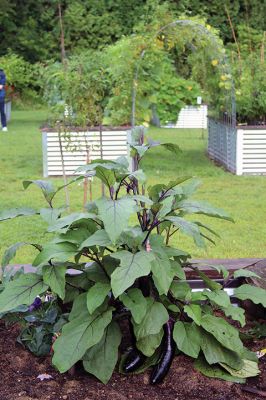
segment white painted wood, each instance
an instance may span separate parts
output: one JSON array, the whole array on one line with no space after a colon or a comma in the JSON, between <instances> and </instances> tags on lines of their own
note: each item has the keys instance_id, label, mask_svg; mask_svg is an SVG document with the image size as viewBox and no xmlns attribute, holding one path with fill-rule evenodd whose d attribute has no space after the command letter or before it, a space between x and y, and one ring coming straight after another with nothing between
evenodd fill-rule
<instances>
[{"instance_id":1,"label":"white painted wood","mask_svg":"<svg viewBox=\"0 0 266 400\"><path fill-rule=\"evenodd\" d=\"M67 175L73 175L78 167L86 164L87 158L87 152L89 152L90 161L101 158L100 137L99 131L81 131L79 132L73 132L61 133L61 140L63 151L64 166ZM43 172L45 177L52 176L62 176L62 163L59 145L59 133L54 131L50 132L48 131L43 133ZM128 135L130 137L130 131L124 130L111 130L102 132L102 158L108 160L113 160L121 156L129 157Z\"/></svg>"},{"instance_id":2,"label":"white painted wood","mask_svg":"<svg viewBox=\"0 0 266 400\"><path fill-rule=\"evenodd\" d=\"M243 130L239 129L237 129L237 133L236 152L236 175L242 175L243 171Z\"/></svg>"},{"instance_id":3,"label":"white painted wood","mask_svg":"<svg viewBox=\"0 0 266 400\"><path fill-rule=\"evenodd\" d=\"M181 109L180 113L179 113L177 122L175 126L173 127L178 128L192 128L207 129L207 105L202 105L198 106L187 106Z\"/></svg>"},{"instance_id":4,"label":"white painted wood","mask_svg":"<svg viewBox=\"0 0 266 400\"><path fill-rule=\"evenodd\" d=\"M208 150L209 157L224 165L228 170L237 174L237 175L248 174L257 175L261 174L266 175L266 131L263 127L249 128L238 127L235 135L233 130L228 129L228 125L212 120L209 121Z\"/></svg>"}]
</instances>

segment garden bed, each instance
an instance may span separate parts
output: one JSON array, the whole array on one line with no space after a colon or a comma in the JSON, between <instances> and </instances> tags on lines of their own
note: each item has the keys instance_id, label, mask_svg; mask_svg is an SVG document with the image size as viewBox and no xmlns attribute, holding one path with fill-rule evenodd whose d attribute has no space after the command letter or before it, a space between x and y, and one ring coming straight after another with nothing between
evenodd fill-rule
<instances>
[{"instance_id":1,"label":"garden bed","mask_svg":"<svg viewBox=\"0 0 266 400\"><path fill-rule=\"evenodd\" d=\"M209 158L219 165L223 166L229 171L237 175L266 175L266 126L264 125L251 126L239 125L235 127L229 124L209 118L208 123L208 152Z\"/></svg>"},{"instance_id":2,"label":"garden bed","mask_svg":"<svg viewBox=\"0 0 266 400\"><path fill-rule=\"evenodd\" d=\"M234 400L261 399L266 397L266 356L261 358L259 364L261 374L254 378L247 379L247 383L242 385L206 377L194 369L192 358L182 355L175 357L171 368L165 380L161 385L153 386L149 384L149 371L138 375L122 375L115 372L108 384L104 385L95 378L77 367L74 373L59 374L51 365L51 357L36 357L22 347L16 340L19 333L19 326L5 328L3 321L0 326L0 377L2 385L1 394L1 400L13 400L19 398L23 400L57 400L61 399L68 400L117 400L132 399L136 400L149 399L162 400L193 399L216 400ZM216 272L209 268L209 264L224 264L231 273L240 268L251 266L265 267L265 259L239 259L237 260L193 260L192 264L197 265L203 271L213 278L218 278L212 273ZM266 339L245 341L245 345L251 350L256 351L266 348ZM121 353L125 351L130 342L123 341L120 347ZM52 378L41 381L37 376L48 373ZM253 326L254 322L249 320L245 328L246 331ZM29 265L24 265L25 271L28 272L33 268ZM192 272L190 278L191 282L195 279ZM245 392L247 388L256 393ZM121 330L127 329L124 323ZM15 269L22 266L16 265ZM124 336L129 338L128 333Z\"/></svg>"},{"instance_id":3,"label":"garden bed","mask_svg":"<svg viewBox=\"0 0 266 400\"><path fill-rule=\"evenodd\" d=\"M102 132L98 127L92 128L68 127L67 132L59 134L57 130L46 127L42 129L43 170L43 177L54 176L63 176L63 162L65 174L70 176L74 175L77 168L90 162L96 159L113 160L121 156L129 157L129 153L128 144L130 132L130 127L126 126L120 127L102 127ZM60 141L62 148L60 151Z\"/></svg>"},{"instance_id":4,"label":"garden bed","mask_svg":"<svg viewBox=\"0 0 266 400\"><path fill-rule=\"evenodd\" d=\"M74 376L57 373L51 365L50 357L44 358L38 358L22 348L16 341L18 330L16 326L6 329L1 321L0 328L0 358L1 400L12 400L16 399L27 400L57 400L61 399L68 400L121 400L129 399L140 400L144 399L165 400L185 400L193 399L216 400L235 400L262 399L261 394L253 394L243 391L243 388L248 386L256 391L266 392L266 357L261 358L259 365L261 372L260 376L248 379L246 385L241 385L205 377L193 368L193 360L187 356L181 355L175 358L169 373L164 382L158 386L149 386L149 373L131 376L126 376L115 373L107 385L103 385L93 377L79 370ZM266 347L266 339L258 341L246 343L251 350L258 350ZM41 381L37 378L39 374L50 374L53 379Z\"/></svg>"}]
</instances>

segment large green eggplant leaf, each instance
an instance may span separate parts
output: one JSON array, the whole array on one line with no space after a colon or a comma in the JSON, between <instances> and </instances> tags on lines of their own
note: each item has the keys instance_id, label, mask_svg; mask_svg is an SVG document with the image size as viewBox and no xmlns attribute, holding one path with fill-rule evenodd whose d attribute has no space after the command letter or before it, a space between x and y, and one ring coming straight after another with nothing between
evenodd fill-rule
<instances>
[{"instance_id":1,"label":"large green eggplant leaf","mask_svg":"<svg viewBox=\"0 0 266 400\"><path fill-rule=\"evenodd\" d=\"M164 189L163 189L165 194L163 196L176 193L174 192L170 192L172 191L170 190L175 188L182 183L192 178L190 177L192 176L182 176L178 178L175 179L175 180L168 182L165 186L164 184ZM182 185L181 187L183 187Z\"/></svg>"},{"instance_id":2,"label":"large green eggplant leaf","mask_svg":"<svg viewBox=\"0 0 266 400\"><path fill-rule=\"evenodd\" d=\"M193 364L195 368L196 369L204 375L211 378L215 378L220 379L231 382L240 383L245 383L245 379L233 376L220 367L215 365L209 365L203 357L199 357Z\"/></svg>"},{"instance_id":3,"label":"large green eggplant leaf","mask_svg":"<svg viewBox=\"0 0 266 400\"><path fill-rule=\"evenodd\" d=\"M171 285L170 290L173 296L177 299L183 300L192 293L191 289L188 283L187 282L179 281L174 281Z\"/></svg>"},{"instance_id":4,"label":"large green eggplant leaf","mask_svg":"<svg viewBox=\"0 0 266 400\"><path fill-rule=\"evenodd\" d=\"M230 298L227 293L223 290L218 290L214 291L204 290L203 293L211 302L221 307L225 307L226 308L230 306L231 305Z\"/></svg>"},{"instance_id":5,"label":"large green eggplant leaf","mask_svg":"<svg viewBox=\"0 0 266 400\"><path fill-rule=\"evenodd\" d=\"M238 370L243 367L243 363L241 353L239 355L238 353L228 349L221 345L219 341L212 335L201 329L201 348L208 363L210 364L214 364L222 362L231 367Z\"/></svg>"},{"instance_id":6,"label":"large green eggplant leaf","mask_svg":"<svg viewBox=\"0 0 266 400\"><path fill-rule=\"evenodd\" d=\"M266 290L262 288L255 286L245 284L235 289L234 290L234 297L235 297L241 300L245 300L250 299L253 303L258 304L262 304L266 309Z\"/></svg>"},{"instance_id":7,"label":"large green eggplant leaf","mask_svg":"<svg viewBox=\"0 0 266 400\"><path fill-rule=\"evenodd\" d=\"M197 191L199 187L202 183L199 179L195 178L192 178L190 181L180 187L182 196L181 198L186 198L190 197ZM178 195L178 192L177 193Z\"/></svg>"},{"instance_id":8,"label":"large green eggplant leaf","mask_svg":"<svg viewBox=\"0 0 266 400\"><path fill-rule=\"evenodd\" d=\"M219 238L221 238L220 235L208 226L207 225L202 223L203 222L195 221L194 222L195 224L202 228L203 228L215 236Z\"/></svg>"},{"instance_id":9,"label":"large green eggplant leaf","mask_svg":"<svg viewBox=\"0 0 266 400\"><path fill-rule=\"evenodd\" d=\"M42 265L47 263L51 260L54 260L60 262L65 262L70 260L70 258L74 257L79 252L76 245L71 243L65 242L61 242L63 243L53 243L45 245L44 245L42 250L37 256L34 260L33 263L34 266Z\"/></svg>"},{"instance_id":10,"label":"large green eggplant leaf","mask_svg":"<svg viewBox=\"0 0 266 400\"><path fill-rule=\"evenodd\" d=\"M157 203L159 199L163 193L162 192L166 190L166 185L164 184L155 184L157 185L149 186L148 188L148 192L149 196L152 200L152 201Z\"/></svg>"},{"instance_id":11,"label":"large green eggplant leaf","mask_svg":"<svg viewBox=\"0 0 266 400\"><path fill-rule=\"evenodd\" d=\"M109 281L108 277L102 268L98 263L94 262L93 261L86 269L86 275L89 280L95 282L108 283Z\"/></svg>"},{"instance_id":12,"label":"large green eggplant leaf","mask_svg":"<svg viewBox=\"0 0 266 400\"><path fill-rule=\"evenodd\" d=\"M126 169L127 171L129 167L129 162L126 156L120 156L115 159L115 163L121 166L121 167Z\"/></svg>"},{"instance_id":13,"label":"large green eggplant leaf","mask_svg":"<svg viewBox=\"0 0 266 400\"><path fill-rule=\"evenodd\" d=\"M171 285L173 278L173 273L172 269L171 264L168 257L163 248L159 248L161 249L154 249L152 252L155 258L152 262L151 264L151 268L155 285L160 295L163 294L167 294Z\"/></svg>"},{"instance_id":14,"label":"large green eggplant leaf","mask_svg":"<svg viewBox=\"0 0 266 400\"><path fill-rule=\"evenodd\" d=\"M119 239L118 244L125 245L126 245L131 249L135 249L135 250L143 248L142 244L144 240L147 233L142 231L143 230L139 227L134 226L136 227L130 227L124 230L120 236Z\"/></svg>"},{"instance_id":15,"label":"large green eggplant leaf","mask_svg":"<svg viewBox=\"0 0 266 400\"><path fill-rule=\"evenodd\" d=\"M142 195L129 195L131 196L127 196L127 197L143 203L145 203L145 205L152 205L153 203L153 202L149 197Z\"/></svg>"},{"instance_id":16,"label":"large green eggplant leaf","mask_svg":"<svg viewBox=\"0 0 266 400\"><path fill-rule=\"evenodd\" d=\"M66 209L65 207L60 207L62 208L44 208L40 209L40 215L42 218L49 226L54 224L60 217L63 211L67 210Z\"/></svg>"},{"instance_id":17,"label":"large green eggplant leaf","mask_svg":"<svg viewBox=\"0 0 266 400\"><path fill-rule=\"evenodd\" d=\"M220 363L220 365L232 375L232 376L240 378L247 378L256 376L260 374L260 371L258 367L258 363L254 361L244 359L243 362L244 365L243 366L240 370L236 370L230 367L224 363Z\"/></svg>"},{"instance_id":18,"label":"large green eggplant leaf","mask_svg":"<svg viewBox=\"0 0 266 400\"><path fill-rule=\"evenodd\" d=\"M150 298L146 298L147 302L147 306L146 313L140 324L136 324L133 320L134 331L137 341L150 335L158 334L161 330L164 324L168 321L169 317L168 313L166 309L162 303L157 302L153 299L149 297Z\"/></svg>"},{"instance_id":19,"label":"large green eggplant leaf","mask_svg":"<svg viewBox=\"0 0 266 400\"><path fill-rule=\"evenodd\" d=\"M112 244L110 239L108 235L104 229L99 229L101 230L98 230L90 236L85 240L82 243L80 247L80 250L86 247L97 246L101 246L103 247L108 246Z\"/></svg>"},{"instance_id":20,"label":"large green eggplant leaf","mask_svg":"<svg viewBox=\"0 0 266 400\"><path fill-rule=\"evenodd\" d=\"M227 317L231 317L233 320L237 321L242 325L240 326L244 327L246 322L245 319L245 311L241 307L237 307L231 304L230 305L226 307L222 307L223 312L224 312Z\"/></svg>"},{"instance_id":21,"label":"large green eggplant leaf","mask_svg":"<svg viewBox=\"0 0 266 400\"><path fill-rule=\"evenodd\" d=\"M171 152L176 155L178 155L183 152L182 151L181 148L177 145L173 143L162 143L161 146L165 148L167 150Z\"/></svg>"},{"instance_id":22,"label":"large green eggplant leaf","mask_svg":"<svg viewBox=\"0 0 266 400\"><path fill-rule=\"evenodd\" d=\"M131 157L133 157L137 155L138 155L142 158L147 151L149 150L149 146L145 145L130 145L131 149Z\"/></svg>"},{"instance_id":23,"label":"large green eggplant leaf","mask_svg":"<svg viewBox=\"0 0 266 400\"><path fill-rule=\"evenodd\" d=\"M66 273L66 283L68 287L68 290L72 285L72 288L76 288L81 289L86 291L87 290L92 286L93 286L93 282L89 280L85 271L81 271L75 270L80 273L78 273L74 275L70 274ZM71 263L70 266L66 266L69 268L71 268ZM55 266L58 264L54 264ZM61 265L60 262L59 265ZM66 264L65 262L64 266Z\"/></svg>"},{"instance_id":24,"label":"large green eggplant leaf","mask_svg":"<svg viewBox=\"0 0 266 400\"><path fill-rule=\"evenodd\" d=\"M48 289L48 285L45 284L40 276L33 273L21 274L17 279L16 279L7 283L4 290L0 295L0 313L6 312L11 310L21 305L31 305L37 296L43 293Z\"/></svg>"},{"instance_id":25,"label":"large green eggplant leaf","mask_svg":"<svg viewBox=\"0 0 266 400\"><path fill-rule=\"evenodd\" d=\"M27 189L31 184L35 184L37 186L41 189L44 196L48 203L50 204L56 192L52 182L51 181L37 180L25 180L24 179L23 184L24 189Z\"/></svg>"},{"instance_id":26,"label":"large green eggplant leaf","mask_svg":"<svg viewBox=\"0 0 266 400\"><path fill-rule=\"evenodd\" d=\"M2 259L2 267L4 267L8 265L9 263L16 255L17 250L21 247L25 245L29 245L29 243L22 242L18 242L9 247L5 252Z\"/></svg>"},{"instance_id":27,"label":"large green eggplant leaf","mask_svg":"<svg viewBox=\"0 0 266 400\"><path fill-rule=\"evenodd\" d=\"M114 171L106 168L104 166L97 166L95 170L96 171L96 175L108 188L112 188L110 187L113 186L116 181L115 175Z\"/></svg>"},{"instance_id":28,"label":"large green eggplant leaf","mask_svg":"<svg viewBox=\"0 0 266 400\"><path fill-rule=\"evenodd\" d=\"M145 297L143 295L140 289L134 288L133 288L122 294L119 298L122 302L130 311L132 315L132 317L137 324L141 323L142 320L146 314L147 306L147 301Z\"/></svg>"},{"instance_id":29,"label":"large green eggplant leaf","mask_svg":"<svg viewBox=\"0 0 266 400\"><path fill-rule=\"evenodd\" d=\"M65 233L61 233L53 239L53 243L67 242L75 244L78 246L93 233L86 227L81 226L77 229L71 229L69 230Z\"/></svg>"},{"instance_id":30,"label":"large green eggplant leaf","mask_svg":"<svg viewBox=\"0 0 266 400\"><path fill-rule=\"evenodd\" d=\"M136 210L136 204L133 199L125 198L120 199L116 200L109 200L105 198L100 198L102 199L96 201L97 206L99 211L99 218L103 221L105 229L110 238L113 243L115 243L122 232L128 225L128 221L130 217Z\"/></svg>"},{"instance_id":31,"label":"large green eggplant leaf","mask_svg":"<svg viewBox=\"0 0 266 400\"><path fill-rule=\"evenodd\" d=\"M218 265L207 264L209 265L207 266L215 270L221 275L222 275L225 280L229 275L229 272L225 266L220 264Z\"/></svg>"},{"instance_id":32,"label":"large green eggplant leaf","mask_svg":"<svg viewBox=\"0 0 266 400\"><path fill-rule=\"evenodd\" d=\"M197 225L190 221L188 221L183 218L176 216L167 216L166 215L165 220L172 222L175 227L179 228L181 232L187 235L192 237L195 243L198 247L205 247L205 244L203 239L199 228Z\"/></svg>"},{"instance_id":33,"label":"large green eggplant leaf","mask_svg":"<svg viewBox=\"0 0 266 400\"><path fill-rule=\"evenodd\" d=\"M173 181L171 181L167 184L157 184L149 187L148 190L149 195L152 199L154 202L158 202L159 198L162 196L163 192L165 193L164 196L167 196L172 193L172 194L176 192L171 192L171 189L175 188L178 185L191 178L191 176L184 176L179 178L178 178Z\"/></svg>"},{"instance_id":34,"label":"large green eggplant leaf","mask_svg":"<svg viewBox=\"0 0 266 400\"><path fill-rule=\"evenodd\" d=\"M145 174L143 170L141 169L134 171L127 175L131 178L135 178L137 179L139 183L143 183L146 182L147 179Z\"/></svg>"},{"instance_id":35,"label":"large green eggplant leaf","mask_svg":"<svg viewBox=\"0 0 266 400\"><path fill-rule=\"evenodd\" d=\"M157 219L160 220L162 219L168 214L172 211L172 209L174 198L169 196L170 197L167 197L158 203L159 206L160 204L160 208L157 214Z\"/></svg>"},{"instance_id":36,"label":"large green eggplant leaf","mask_svg":"<svg viewBox=\"0 0 266 400\"><path fill-rule=\"evenodd\" d=\"M201 325L205 330L213 335L222 345L230 350L240 353L243 349L243 345L239 337L239 332L231 325L222 318L212 315L208 314L201 317Z\"/></svg>"},{"instance_id":37,"label":"large green eggplant leaf","mask_svg":"<svg viewBox=\"0 0 266 400\"><path fill-rule=\"evenodd\" d=\"M73 213L71 214L66 216L59 219L54 223L48 227L47 231L50 232L61 231L62 233L67 232L67 231L72 224L83 219L90 219L94 220L96 217L96 215L92 213Z\"/></svg>"},{"instance_id":38,"label":"large green eggplant leaf","mask_svg":"<svg viewBox=\"0 0 266 400\"><path fill-rule=\"evenodd\" d=\"M138 340L136 344L136 346L145 356L150 357L153 355L156 350L160 345L164 334L163 329L161 329L159 333L147 336Z\"/></svg>"},{"instance_id":39,"label":"large green eggplant leaf","mask_svg":"<svg viewBox=\"0 0 266 400\"><path fill-rule=\"evenodd\" d=\"M120 266L115 269L111 276L111 284L114 296L117 297L120 295L134 283L136 279L143 276L147 276L151 270L151 262L155 259L151 252L141 251L134 254L125 250L121 251L116 253L112 253L110 256L113 258L120 260Z\"/></svg>"},{"instance_id":40,"label":"large green eggplant leaf","mask_svg":"<svg viewBox=\"0 0 266 400\"><path fill-rule=\"evenodd\" d=\"M0 221L2 221L15 218L21 216L30 216L35 215L40 213L35 210L30 208L22 207L24 208L14 208L5 210L0 212Z\"/></svg>"},{"instance_id":41,"label":"large green eggplant leaf","mask_svg":"<svg viewBox=\"0 0 266 400\"><path fill-rule=\"evenodd\" d=\"M96 376L99 380L105 384L108 382L111 377L117 362L118 358L118 348L120 344L122 336L119 326L114 320L108 326L105 331L101 341L89 349L85 354L83 358L83 364L86 371Z\"/></svg>"},{"instance_id":42,"label":"large green eggplant leaf","mask_svg":"<svg viewBox=\"0 0 266 400\"><path fill-rule=\"evenodd\" d=\"M89 289L87 293L87 307L90 314L92 314L104 301L111 289L110 283L105 283L97 282L95 285L90 288Z\"/></svg>"},{"instance_id":43,"label":"large green eggplant leaf","mask_svg":"<svg viewBox=\"0 0 266 400\"><path fill-rule=\"evenodd\" d=\"M66 280L65 275L67 267L64 265L59 265L53 266L49 265L45 265L42 269L43 275L43 279L44 283L48 285L54 293L55 293L63 300L64 300L65 294L65 288Z\"/></svg>"},{"instance_id":44,"label":"large green eggplant leaf","mask_svg":"<svg viewBox=\"0 0 266 400\"><path fill-rule=\"evenodd\" d=\"M179 350L188 355L194 358L198 357L200 350L201 338L201 334L200 330L194 322L190 323L185 322L177 321L174 326L173 337L176 343Z\"/></svg>"},{"instance_id":45,"label":"large green eggplant leaf","mask_svg":"<svg viewBox=\"0 0 266 400\"><path fill-rule=\"evenodd\" d=\"M216 282L208 277L205 273L200 270L199 268L195 267L194 270L197 271L197 272L199 276L203 281L207 287L208 288L213 291L217 291L221 289L222 289L222 285L217 282Z\"/></svg>"},{"instance_id":46,"label":"large green eggplant leaf","mask_svg":"<svg viewBox=\"0 0 266 400\"><path fill-rule=\"evenodd\" d=\"M85 352L96 344L102 339L105 329L108 326L112 319L112 308L105 310L99 309L90 315L79 317L72 320L63 326L62 333L55 342L53 347L54 351L54 355L52 361L55 366L61 373L65 372L84 356Z\"/></svg>"},{"instance_id":47,"label":"large green eggplant leaf","mask_svg":"<svg viewBox=\"0 0 266 400\"><path fill-rule=\"evenodd\" d=\"M91 172L89 171L94 171L97 167L102 166L106 169L115 170L121 170L125 169L125 166L119 162L109 160L97 159L95 160L94 160L90 163L77 168L75 172L84 173Z\"/></svg>"},{"instance_id":48,"label":"large green eggplant leaf","mask_svg":"<svg viewBox=\"0 0 266 400\"><path fill-rule=\"evenodd\" d=\"M247 269L239 269L235 271L233 275L235 277L233 278L244 277L254 277L260 279L262 278L254 272Z\"/></svg>"},{"instance_id":49,"label":"large green eggplant leaf","mask_svg":"<svg viewBox=\"0 0 266 400\"><path fill-rule=\"evenodd\" d=\"M172 275L173 277L177 277L181 280L186 280L186 277L184 269L181 265L179 261L175 260L170 260Z\"/></svg>"},{"instance_id":50,"label":"large green eggplant leaf","mask_svg":"<svg viewBox=\"0 0 266 400\"><path fill-rule=\"evenodd\" d=\"M224 219L233 222L233 220L224 210L211 206L209 203L200 201L188 200L182 200L178 205L179 209L189 214L203 214L212 217Z\"/></svg>"},{"instance_id":51,"label":"large green eggplant leaf","mask_svg":"<svg viewBox=\"0 0 266 400\"><path fill-rule=\"evenodd\" d=\"M87 306L87 293L83 293L79 295L78 295L73 302L72 308L68 318L70 322L71 320L82 318L87 318L89 314Z\"/></svg>"},{"instance_id":52,"label":"large green eggplant leaf","mask_svg":"<svg viewBox=\"0 0 266 400\"><path fill-rule=\"evenodd\" d=\"M184 306L184 312L198 325L200 325L201 322L202 310L201 306L196 304L189 304Z\"/></svg>"}]
</instances>

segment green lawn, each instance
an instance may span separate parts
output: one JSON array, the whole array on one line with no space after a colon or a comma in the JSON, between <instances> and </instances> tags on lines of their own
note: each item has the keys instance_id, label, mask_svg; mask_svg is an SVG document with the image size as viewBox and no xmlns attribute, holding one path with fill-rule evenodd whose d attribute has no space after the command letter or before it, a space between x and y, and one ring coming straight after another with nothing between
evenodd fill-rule
<instances>
[{"instance_id":1,"label":"green lawn","mask_svg":"<svg viewBox=\"0 0 266 400\"><path fill-rule=\"evenodd\" d=\"M178 236L171 243L190 252L193 257L214 258L266 257L266 176L258 176L242 177L235 176L213 165L205 155L206 147L206 140L201 140L201 130L150 129L149 136L167 142L176 142L184 152L176 158L170 153L158 148L153 149L141 166L147 168L147 174L151 184L172 180L178 176L188 175L200 178L203 183L196 197L210 202L215 206L224 208L235 220L235 224L209 218L207 223L220 234L221 238L217 240L216 246L208 245L206 250L198 250L189 238ZM9 133L0 133L0 210L13 207L30 206L35 208L44 205L41 195L37 188L31 187L25 192L22 186L22 179L42 179L42 161L41 138L39 127L46 118L46 112L42 110L34 111L12 111L12 121L9 125ZM37 243L49 240L49 236L44 231L45 225L36 217L27 217L1 223L0 228L0 256L2 256L4 249L15 242L24 241ZM71 211L82 209L82 185L74 184L70 189ZM30 263L34 252L30 247L23 247L18 254L14 262L23 263ZM100 197L99 184L94 181L93 186L93 192L94 198ZM64 204L64 192L58 199L58 206ZM62 179L54 179L56 185L62 184ZM203 222L208 219L199 217Z\"/></svg>"}]
</instances>

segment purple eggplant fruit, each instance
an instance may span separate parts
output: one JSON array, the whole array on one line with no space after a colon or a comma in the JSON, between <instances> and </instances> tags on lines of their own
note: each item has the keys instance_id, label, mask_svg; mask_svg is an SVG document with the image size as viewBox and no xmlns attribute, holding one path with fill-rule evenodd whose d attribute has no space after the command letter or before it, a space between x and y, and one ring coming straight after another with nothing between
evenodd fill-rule
<instances>
[{"instance_id":1,"label":"purple eggplant fruit","mask_svg":"<svg viewBox=\"0 0 266 400\"><path fill-rule=\"evenodd\" d=\"M164 334L162 342L163 343L161 356L159 362L152 371L150 378L150 382L152 385L156 384L161 383L167 374L171 366L173 359L175 355L176 347L173 337L173 333L174 321L170 318L164 326Z\"/></svg>"},{"instance_id":2,"label":"purple eggplant fruit","mask_svg":"<svg viewBox=\"0 0 266 400\"><path fill-rule=\"evenodd\" d=\"M133 348L128 354L124 363L124 364L123 368L124 372L129 373L136 371L140 366L142 366L146 359L146 358L140 351L135 348Z\"/></svg>"},{"instance_id":3,"label":"purple eggplant fruit","mask_svg":"<svg viewBox=\"0 0 266 400\"><path fill-rule=\"evenodd\" d=\"M143 364L146 360L146 356L145 356L137 349L136 344L136 340L132 323L129 320L129 330L131 335L132 343L132 348L127 355L125 360L124 363L123 368L124 372L129 373L136 371L139 367L143 365Z\"/></svg>"}]
</instances>

